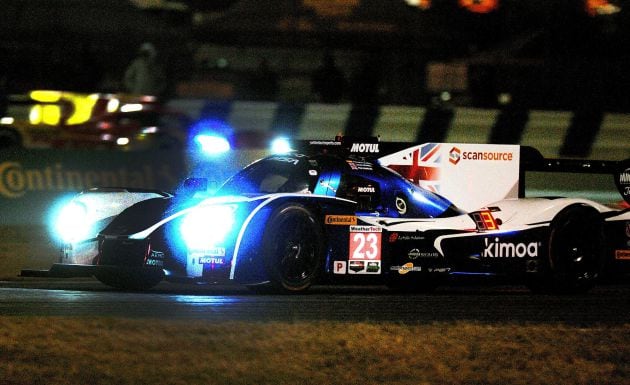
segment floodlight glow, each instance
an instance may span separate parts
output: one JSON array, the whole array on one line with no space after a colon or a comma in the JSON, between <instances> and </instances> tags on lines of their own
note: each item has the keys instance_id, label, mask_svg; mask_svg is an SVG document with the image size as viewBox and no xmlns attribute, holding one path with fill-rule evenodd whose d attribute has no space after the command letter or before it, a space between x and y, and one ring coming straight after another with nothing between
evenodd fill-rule
<instances>
[{"instance_id":1,"label":"floodlight glow","mask_svg":"<svg viewBox=\"0 0 630 385\"><path fill-rule=\"evenodd\" d=\"M135 112L143 110L143 105L139 103L127 103L129 104L124 104L120 109L121 112Z\"/></svg>"},{"instance_id":2,"label":"floodlight glow","mask_svg":"<svg viewBox=\"0 0 630 385\"><path fill-rule=\"evenodd\" d=\"M68 243L72 243L81 240L86 239L90 232L91 228L90 222L87 213L86 207L82 204L71 200L69 203L62 207L55 222L55 231L62 241Z\"/></svg>"},{"instance_id":3,"label":"floodlight glow","mask_svg":"<svg viewBox=\"0 0 630 385\"><path fill-rule=\"evenodd\" d=\"M129 138L125 137L121 137L116 140L117 145L123 146L128 145L130 141Z\"/></svg>"},{"instance_id":4,"label":"floodlight glow","mask_svg":"<svg viewBox=\"0 0 630 385\"><path fill-rule=\"evenodd\" d=\"M219 154L224 153L230 150L231 148L229 141L225 137L213 135L202 134L195 136L195 141L200 145L203 152L209 154Z\"/></svg>"},{"instance_id":5,"label":"floodlight glow","mask_svg":"<svg viewBox=\"0 0 630 385\"><path fill-rule=\"evenodd\" d=\"M107 112L112 113L118 110L120 103L119 99L115 98L113 98L109 100L106 107Z\"/></svg>"},{"instance_id":6,"label":"floodlight glow","mask_svg":"<svg viewBox=\"0 0 630 385\"><path fill-rule=\"evenodd\" d=\"M235 214L236 206L232 205L210 205L212 206L199 207L195 208L183 218L180 227L180 232L181 236L189 250L206 250L221 244L231 230L235 221Z\"/></svg>"},{"instance_id":7,"label":"floodlight glow","mask_svg":"<svg viewBox=\"0 0 630 385\"><path fill-rule=\"evenodd\" d=\"M291 151L291 145L288 139L281 137L274 139L271 144L271 152L274 154L283 154Z\"/></svg>"}]
</instances>

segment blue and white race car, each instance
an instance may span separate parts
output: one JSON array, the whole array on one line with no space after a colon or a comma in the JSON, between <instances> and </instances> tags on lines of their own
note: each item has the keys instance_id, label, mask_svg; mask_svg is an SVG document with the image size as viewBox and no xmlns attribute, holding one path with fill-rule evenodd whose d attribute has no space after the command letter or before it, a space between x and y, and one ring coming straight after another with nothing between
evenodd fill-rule
<instances>
[{"instance_id":1,"label":"blue and white race car","mask_svg":"<svg viewBox=\"0 0 630 385\"><path fill-rule=\"evenodd\" d=\"M138 290L149 289L163 280L243 284L252 288L288 292L301 292L317 282L383 284L407 290L431 290L451 277L463 275L507 277L514 282L525 284L537 292L584 292L593 286L608 271L628 271L630 264L630 210L622 207L613 208L584 198L524 198L523 175L528 169L540 171L581 171L615 173L621 195L630 201L630 168L627 161L595 162L545 159L532 149L513 145L427 143L419 145L351 140L311 141L296 150L258 160L234 175L212 196L205 193L202 179L188 179L186 193L174 195L160 192L119 189L93 189L76 196L60 217L68 235L61 260L48 273L68 276L76 272L92 274L102 282L115 288Z\"/></svg>"}]
</instances>

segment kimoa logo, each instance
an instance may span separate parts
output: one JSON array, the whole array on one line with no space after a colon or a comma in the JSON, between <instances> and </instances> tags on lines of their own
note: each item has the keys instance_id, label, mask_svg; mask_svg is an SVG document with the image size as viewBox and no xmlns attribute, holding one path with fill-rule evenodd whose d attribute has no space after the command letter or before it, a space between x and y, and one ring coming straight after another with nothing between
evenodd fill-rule
<instances>
[{"instance_id":1,"label":"kimoa logo","mask_svg":"<svg viewBox=\"0 0 630 385\"><path fill-rule=\"evenodd\" d=\"M379 144L377 143L353 143L353 144L350 151L353 152L363 152L378 153L379 151Z\"/></svg>"},{"instance_id":2,"label":"kimoa logo","mask_svg":"<svg viewBox=\"0 0 630 385\"><path fill-rule=\"evenodd\" d=\"M537 257L540 244L536 242L527 243L523 243L501 242L499 238L495 238L491 242L488 238L484 238L484 243L485 247L482 256L490 258L511 258L516 257L520 258L527 257Z\"/></svg>"}]
</instances>

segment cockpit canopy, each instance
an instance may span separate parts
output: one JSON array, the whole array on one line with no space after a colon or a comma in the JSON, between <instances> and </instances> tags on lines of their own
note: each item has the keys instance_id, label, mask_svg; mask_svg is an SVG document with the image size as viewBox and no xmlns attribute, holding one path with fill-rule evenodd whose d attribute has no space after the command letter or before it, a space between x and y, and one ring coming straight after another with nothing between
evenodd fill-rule
<instances>
[{"instance_id":1,"label":"cockpit canopy","mask_svg":"<svg viewBox=\"0 0 630 385\"><path fill-rule=\"evenodd\" d=\"M254 195L284 193L297 193L333 196L357 202L357 211L361 213L392 217L427 218L461 215L462 211L457 208L448 200L438 194L424 189L412 183L393 171L376 163L362 160L345 159L331 155L317 155L311 156L295 153L267 157L248 166L226 181L216 195Z\"/></svg>"}]
</instances>

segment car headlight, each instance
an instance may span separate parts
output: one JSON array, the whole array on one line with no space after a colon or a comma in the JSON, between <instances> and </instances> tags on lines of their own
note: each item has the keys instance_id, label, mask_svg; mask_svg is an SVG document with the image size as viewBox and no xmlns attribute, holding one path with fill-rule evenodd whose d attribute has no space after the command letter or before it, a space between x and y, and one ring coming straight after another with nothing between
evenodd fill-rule
<instances>
[{"instance_id":1,"label":"car headlight","mask_svg":"<svg viewBox=\"0 0 630 385\"><path fill-rule=\"evenodd\" d=\"M195 140L201 148L203 152L209 155L215 155L224 153L230 150L231 146L228 140L224 137L216 135L201 134L196 136Z\"/></svg>"},{"instance_id":2,"label":"car headlight","mask_svg":"<svg viewBox=\"0 0 630 385\"><path fill-rule=\"evenodd\" d=\"M236 205L208 205L210 206L197 207L183 217L180 227L181 236L189 250L202 250L211 248L221 244L234 225L235 219Z\"/></svg>"},{"instance_id":3,"label":"car headlight","mask_svg":"<svg viewBox=\"0 0 630 385\"><path fill-rule=\"evenodd\" d=\"M57 234L64 243L71 243L86 239L89 235L91 230L91 224L88 215L86 206L80 202L72 201L61 208L55 222L55 229Z\"/></svg>"}]
</instances>

